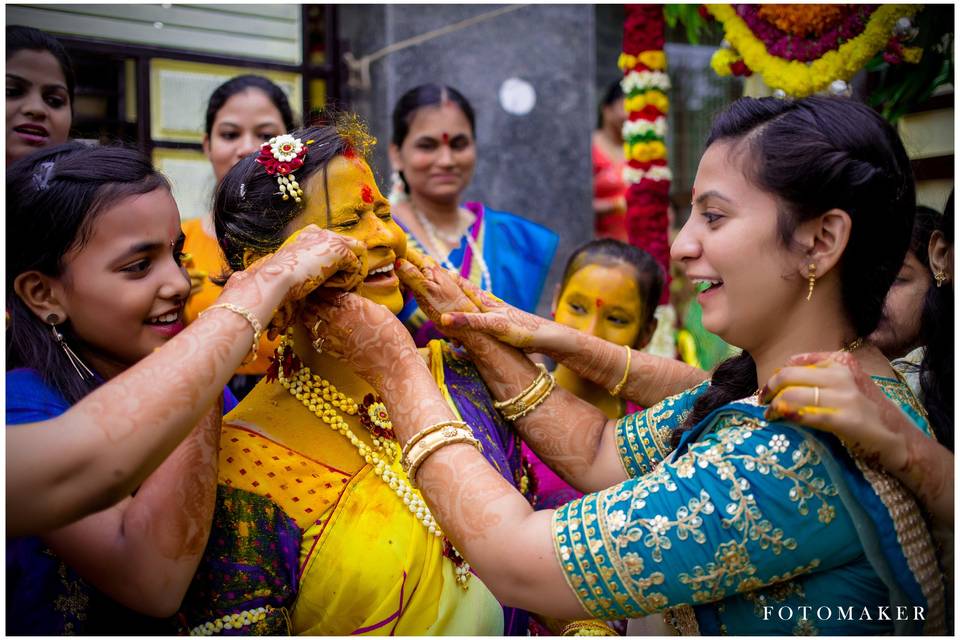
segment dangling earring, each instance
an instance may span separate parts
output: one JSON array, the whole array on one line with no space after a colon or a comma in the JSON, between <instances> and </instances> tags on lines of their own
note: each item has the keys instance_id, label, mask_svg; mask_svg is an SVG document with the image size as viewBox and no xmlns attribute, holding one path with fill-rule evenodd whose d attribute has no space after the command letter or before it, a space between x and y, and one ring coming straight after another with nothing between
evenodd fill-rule
<instances>
[{"instance_id":1,"label":"dangling earring","mask_svg":"<svg viewBox=\"0 0 960 640\"><path fill-rule=\"evenodd\" d=\"M46 319L50 325L53 336L55 340L62 349L78 375L85 382L88 378L92 379L96 376L68 345L65 340L63 334L58 331L57 326L59 319L56 314L49 314Z\"/></svg>"},{"instance_id":2,"label":"dangling earring","mask_svg":"<svg viewBox=\"0 0 960 640\"><path fill-rule=\"evenodd\" d=\"M936 283L936 287L939 288L943 285L947 278L946 273L942 270L938 270L934 275Z\"/></svg>"},{"instance_id":3,"label":"dangling earring","mask_svg":"<svg viewBox=\"0 0 960 640\"><path fill-rule=\"evenodd\" d=\"M808 293L806 297L806 301L810 301L812 297L816 281L816 266L813 262L808 265Z\"/></svg>"},{"instance_id":4,"label":"dangling earring","mask_svg":"<svg viewBox=\"0 0 960 640\"><path fill-rule=\"evenodd\" d=\"M388 199L392 206L405 201L409 199L406 191L406 187L399 171L394 169L391 174L391 185Z\"/></svg>"}]
</instances>

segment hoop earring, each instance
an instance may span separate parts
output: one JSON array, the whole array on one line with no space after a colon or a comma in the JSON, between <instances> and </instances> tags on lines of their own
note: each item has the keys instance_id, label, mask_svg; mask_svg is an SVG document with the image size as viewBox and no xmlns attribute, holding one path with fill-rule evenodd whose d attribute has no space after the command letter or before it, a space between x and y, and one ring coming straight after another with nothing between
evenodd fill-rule
<instances>
[{"instance_id":1,"label":"hoop earring","mask_svg":"<svg viewBox=\"0 0 960 640\"><path fill-rule=\"evenodd\" d=\"M936 283L936 287L939 288L942 286L947 279L946 273L942 270L938 270L934 275Z\"/></svg>"},{"instance_id":2,"label":"hoop earring","mask_svg":"<svg viewBox=\"0 0 960 640\"><path fill-rule=\"evenodd\" d=\"M50 324L52 333L54 339L64 352L71 364L82 381L95 378L95 375L79 357L69 346L66 342L62 333L58 331L57 326L60 318L55 314L51 314L47 316L46 321Z\"/></svg>"},{"instance_id":3,"label":"hoop earring","mask_svg":"<svg viewBox=\"0 0 960 640\"><path fill-rule=\"evenodd\" d=\"M808 293L806 297L807 302L811 300L816 282L816 266L813 262L808 265Z\"/></svg>"}]
</instances>

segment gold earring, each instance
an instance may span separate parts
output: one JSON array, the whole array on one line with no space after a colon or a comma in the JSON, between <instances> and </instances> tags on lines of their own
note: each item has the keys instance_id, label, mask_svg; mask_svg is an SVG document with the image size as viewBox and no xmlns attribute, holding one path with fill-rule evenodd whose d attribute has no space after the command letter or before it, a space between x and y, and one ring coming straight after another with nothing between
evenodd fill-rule
<instances>
[{"instance_id":1,"label":"gold earring","mask_svg":"<svg viewBox=\"0 0 960 640\"><path fill-rule=\"evenodd\" d=\"M806 297L806 301L810 301L812 297L816 281L816 266L813 262L808 265L808 293Z\"/></svg>"},{"instance_id":2,"label":"gold earring","mask_svg":"<svg viewBox=\"0 0 960 640\"><path fill-rule=\"evenodd\" d=\"M936 283L936 287L939 288L943 285L947 278L946 273L942 270L938 270L934 275Z\"/></svg>"}]
</instances>

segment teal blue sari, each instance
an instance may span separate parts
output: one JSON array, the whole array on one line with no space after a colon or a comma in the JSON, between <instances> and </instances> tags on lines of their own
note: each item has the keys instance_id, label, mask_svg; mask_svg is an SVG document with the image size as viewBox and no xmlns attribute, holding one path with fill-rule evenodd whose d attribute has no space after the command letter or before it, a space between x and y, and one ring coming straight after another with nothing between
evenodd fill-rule
<instances>
[{"instance_id":1,"label":"teal blue sari","mask_svg":"<svg viewBox=\"0 0 960 640\"><path fill-rule=\"evenodd\" d=\"M554 544L567 580L587 611L601 619L636 618L662 612L666 621L684 634L942 634L946 632L944 586L929 530L913 497L893 478L853 457L834 436L783 421L767 422L763 407L748 399L721 406L684 435L675 451L669 451L669 435L685 420L694 403L709 383L704 384L617 422L617 445L629 481L562 506L553 516ZM907 387L894 379L873 379L929 436L922 410Z\"/></svg>"}]
</instances>

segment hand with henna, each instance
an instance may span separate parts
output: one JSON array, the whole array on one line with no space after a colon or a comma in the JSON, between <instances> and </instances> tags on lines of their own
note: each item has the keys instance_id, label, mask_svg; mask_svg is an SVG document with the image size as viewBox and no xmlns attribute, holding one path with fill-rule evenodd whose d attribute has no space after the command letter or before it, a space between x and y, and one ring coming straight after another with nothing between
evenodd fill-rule
<instances>
[{"instance_id":1,"label":"hand with henna","mask_svg":"<svg viewBox=\"0 0 960 640\"><path fill-rule=\"evenodd\" d=\"M459 277L459 283L464 292L479 309L481 313L445 312L436 324L443 331L465 341L468 334L484 334L525 351L542 353L575 372L578 376L608 389L613 389L622 378L627 365L626 354L623 347L563 325L520 310L479 289L469 281ZM698 384L709 378L707 372L672 359L659 357L633 350L631 354L629 374L619 396L641 406L648 407Z\"/></svg>"},{"instance_id":2,"label":"hand with henna","mask_svg":"<svg viewBox=\"0 0 960 640\"><path fill-rule=\"evenodd\" d=\"M907 486L918 498L935 519L941 522L953 523L953 496L954 456L951 452L924 434L898 406L888 398L862 369L853 354L845 352L799 354L789 359L784 367L772 376L761 393L761 401L769 402L766 417L772 420L781 418L835 434L845 442L852 452L868 461L878 463Z\"/></svg>"},{"instance_id":3,"label":"hand with henna","mask_svg":"<svg viewBox=\"0 0 960 640\"><path fill-rule=\"evenodd\" d=\"M7 513L7 536L29 535L61 527L126 499L164 462L223 393L223 387L250 351L253 330L246 318L226 308L212 308L158 350L98 388L56 419L7 428ZM309 225L272 255L231 276L217 302L234 304L250 312L262 326L268 326L277 308L299 300L319 286L353 287L362 280L364 247L359 243ZM215 434L209 440L210 487L214 486L216 475L216 449L219 429L211 426L206 432ZM171 594L182 586L171 582L161 587ZM54 461L50 456L51 446L61 452ZM200 467L195 467L189 477L199 477Z\"/></svg>"},{"instance_id":4,"label":"hand with henna","mask_svg":"<svg viewBox=\"0 0 960 640\"><path fill-rule=\"evenodd\" d=\"M361 242L312 225L307 225L290 236L277 251L256 261L239 274L232 276L255 277L262 271L262 277L280 276L291 284L268 326L268 337L272 339L284 331L292 322L296 313L297 303L319 287L347 290L355 289L366 276L365 255L367 247ZM229 280L224 292L229 291Z\"/></svg>"}]
</instances>

